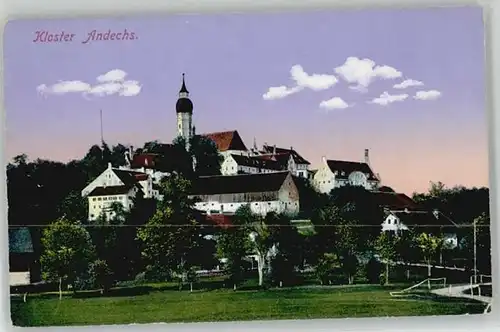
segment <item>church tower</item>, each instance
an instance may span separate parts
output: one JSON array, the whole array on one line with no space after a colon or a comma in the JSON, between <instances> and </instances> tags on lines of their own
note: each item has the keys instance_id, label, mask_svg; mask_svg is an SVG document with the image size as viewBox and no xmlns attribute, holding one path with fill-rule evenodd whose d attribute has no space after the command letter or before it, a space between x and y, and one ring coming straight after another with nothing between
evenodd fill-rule
<instances>
[{"instance_id":1,"label":"church tower","mask_svg":"<svg viewBox=\"0 0 500 332\"><path fill-rule=\"evenodd\" d=\"M192 115L193 111L193 104L189 97L189 92L186 87L185 80L185 75L183 72L182 77L182 84L181 88L179 92L179 97L176 104L177 122L177 136L183 137L189 144L189 141L193 135Z\"/></svg>"}]
</instances>

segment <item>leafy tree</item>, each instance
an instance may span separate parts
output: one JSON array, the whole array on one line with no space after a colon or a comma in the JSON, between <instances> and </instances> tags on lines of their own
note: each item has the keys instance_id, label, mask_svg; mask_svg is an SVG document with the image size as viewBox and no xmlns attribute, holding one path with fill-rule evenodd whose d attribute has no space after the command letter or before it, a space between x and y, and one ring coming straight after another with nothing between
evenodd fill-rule
<instances>
[{"instance_id":1,"label":"leafy tree","mask_svg":"<svg viewBox=\"0 0 500 332\"><path fill-rule=\"evenodd\" d=\"M191 139L189 147L189 152L194 163L195 172L198 176L221 175L220 169L223 158L219 153L216 144L211 140L203 136L198 135L194 135Z\"/></svg>"},{"instance_id":2,"label":"leafy tree","mask_svg":"<svg viewBox=\"0 0 500 332\"><path fill-rule=\"evenodd\" d=\"M491 241L490 218L487 214L482 214L474 219L476 234L476 251L477 267L479 270L488 271L484 273L491 273ZM468 259L473 263L474 243L474 229L473 224L466 228L469 234L464 237L464 243L468 253Z\"/></svg>"},{"instance_id":3,"label":"leafy tree","mask_svg":"<svg viewBox=\"0 0 500 332\"><path fill-rule=\"evenodd\" d=\"M193 265L196 260L194 256L196 251L198 236L198 224L193 206L195 202L189 196L190 181L179 175L173 175L162 182L161 192L163 195L163 200L158 204L158 208L156 212L146 225L139 230L137 236L142 243L143 247L143 256L153 268L167 268L171 273L176 272L182 275L182 280L185 281L189 270Z\"/></svg>"},{"instance_id":4,"label":"leafy tree","mask_svg":"<svg viewBox=\"0 0 500 332\"><path fill-rule=\"evenodd\" d=\"M385 274L384 272L385 280L385 285L389 284L389 268L391 261L394 261L397 255L398 242L399 238L392 232L385 231L380 234L375 243L375 249L378 254L380 258L385 264Z\"/></svg>"},{"instance_id":5,"label":"leafy tree","mask_svg":"<svg viewBox=\"0 0 500 332\"><path fill-rule=\"evenodd\" d=\"M326 284L330 279L332 273L334 269L338 267L338 255L331 253L324 253L318 261L315 267L315 274L318 279L322 285Z\"/></svg>"},{"instance_id":6,"label":"leafy tree","mask_svg":"<svg viewBox=\"0 0 500 332\"><path fill-rule=\"evenodd\" d=\"M42 242L44 250L41 260L43 275L44 279L50 281L57 281L59 284L59 292L60 300L62 297L62 287L63 283L68 283L73 285L73 289L76 289L74 283L77 277L85 272L94 254L94 248L91 242L89 233L83 228L81 224L69 221L64 219L60 219L44 230L43 235Z\"/></svg>"},{"instance_id":7,"label":"leafy tree","mask_svg":"<svg viewBox=\"0 0 500 332\"><path fill-rule=\"evenodd\" d=\"M87 221L88 217L88 200L81 196L80 192L76 190L69 192L69 195L65 197L59 206L58 210L60 217L67 217L72 219L83 223Z\"/></svg>"},{"instance_id":8,"label":"leafy tree","mask_svg":"<svg viewBox=\"0 0 500 332\"><path fill-rule=\"evenodd\" d=\"M431 271L433 259L438 251L439 251L443 244L443 237L433 236L432 234L424 233L420 233L415 240L416 245L419 249L428 267L428 277L431 277Z\"/></svg>"},{"instance_id":9,"label":"leafy tree","mask_svg":"<svg viewBox=\"0 0 500 332\"><path fill-rule=\"evenodd\" d=\"M257 259L259 282L259 286L263 286L264 280L264 270L268 263L268 258L270 251L274 244L271 235L270 227L266 223L264 219L256 215L248 216L249 219L253 217L253 219L248 224L251 247L253 251L256 255ZM270 219L273 220L272 216Z\"/></svg>"},{"instance_id":10,"label":"leafy tree","mask_svg":"<svg viewBox=\"0 0 500 332\"><path fill-rule=\"evenodd\" d=\"M283 282L287 283L291 282L294 276L296 267L300 266L303 261L304 238L292 224L290 219L287 215L270 213L266 215L265 221L268 226L273 225L270 228L270 242L273 243L275 250L274 256L270 263L272 277L275 282Z\"/></svg>"},{"instance_id":11,"label":"leafy tree","mask_svg":"<svg viewBox=\"0 0 500 332\"><path fill-rule=\"evenodd\" d=\"M113 284L114 280L113 279L113 271L109 267L106 261L99 259L90 264L89 271L90 277L94 285L98 287L101 291L101 295L107 293Z\"/></svg>"}]
</instances>

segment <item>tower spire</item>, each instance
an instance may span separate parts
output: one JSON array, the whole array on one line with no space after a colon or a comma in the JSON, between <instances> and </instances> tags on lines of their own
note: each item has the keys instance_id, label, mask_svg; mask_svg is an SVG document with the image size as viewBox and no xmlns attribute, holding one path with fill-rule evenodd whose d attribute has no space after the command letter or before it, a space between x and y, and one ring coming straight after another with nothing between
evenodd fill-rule
<instances>
[{"instance_id":1,"label":"tower spire","mask_svg":"<svg viewBox=\"0 0 500 332\"><path fill-rule=\"evenodd\" d=\"M185 73L182 73L182 84L181 88L179 92L179 97L187 97L189 94L189 92L186 87L185 80Z\"/></svg>"}]
</instances>

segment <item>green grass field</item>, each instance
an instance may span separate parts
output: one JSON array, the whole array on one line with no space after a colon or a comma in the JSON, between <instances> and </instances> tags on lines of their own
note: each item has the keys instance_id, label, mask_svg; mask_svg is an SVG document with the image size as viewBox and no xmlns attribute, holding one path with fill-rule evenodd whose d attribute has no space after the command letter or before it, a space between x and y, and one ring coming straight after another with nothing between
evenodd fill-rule
<instances>
[{"instance_id":1,"label":"green grass field","mask_svg":"<svg viewBox=\"0 0 500 332\"><path fill-rule=\"evenodd\" d=\"M162 322L189 322L212 321L294 319L357 317L433 315L482 313L485 304L459 299L438 298L433 295L426 299L392 298L388 291L402 289L402 286L385 287L373 286L303 288L290 288L263 290L240 290L236 291L225 289L210 290L178 291L173 286L154 285L115 289L107 296L100 296L94 292L81 293L76 296L66 295L60 302L56 294L29 295L25 304L20 297L12 297L11 310L13 323L18 326L83 325L145 323Z\"/></svg>"}]
</instances>

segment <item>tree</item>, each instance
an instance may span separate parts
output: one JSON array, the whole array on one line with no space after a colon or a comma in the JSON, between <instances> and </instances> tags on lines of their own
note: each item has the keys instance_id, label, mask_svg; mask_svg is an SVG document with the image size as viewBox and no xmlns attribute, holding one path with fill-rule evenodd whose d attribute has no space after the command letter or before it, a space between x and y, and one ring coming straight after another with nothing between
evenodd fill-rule
<instances>
[{"instance_id":1,"label":"tree","mask_svg":"<svg viewBox=\"0 0 500 332\"><path fill-rule=\"evenodd\" d=\"M59 217L66 217L83 223L87 221L88 217L88 200L80 195L80 191L74 190L69 193L64 199L61 203L58 208Z\"/></svg>"},{"instance_id":2,"label":"tree","mask_svg":"<svg viewBox=\"0 0 500 332\"><path fill-rule=\"evenodd\" d=\"M398 240L400 239L392 232L385 231L380 234L375 243L375 248L380 258L385 264L386 269L385 270L385 285L389 284L389 267L391 262L396 258L397 254Z\"/></svg>"},{"instance_id":3,"label":"tree","mask_svg":"<svg viewBox=\"0 0 500 332\"><path fill-rule=\"evenodd\" d=\"M221 175L220 169L223 158L219 153L216 144L210 139L206 137L198 135L194 135L191 139L189 147L189 152L194 163L194 170L197 176Z\"/></svg>"},{"instance_id":4,"label":"tree","mask_svg":"<svg viewBox=\"0 0 500 332\"><path fill-rule=\"evenodd\" d=\"M92 280L92 283L96 286L101 290L101 294L107 293L113 284L114 280L113 279L113 271L109 267L106 261L98 259L91 264L89 268L89 273Z\"/></svg>"},{"instance_id":5,"label":"tree","mask_svg":"<svg viewBox=\"0 0 500 332\"><path fill-rule=\"evenodd\" d=\"M420 233L415 240L416 245L419 249L428 267L428 277L431 277L431 273L432 263L433 259L438 251L439 251L443 244L443 237L433 236L432 234L424 233Z\"/></svg>"},{"instance_id":6,"label":"tree","mask_svg":"<svg viewBox=\"0 0 500 332\"><path fill-rule=\"evenodd\" d=\"M358 255L368 252L373 248L372 244L379 235L381 231L381 224L384 219L384 215L383 211L373 197L371 193L362 187L350 186L341 187L333 189L330 194L331 204L337 207L338 213L337 222L335 227L336 231L335 237L337 241L336 248L342 267L348 278L349 284L353 284L358 262Z\"/></svg>"},{"instance_id":7,"label":"tree","mask_svg":"<svg viewBox=\"0 0 500 332\"><path fill-rule=\"evenodd\" d=\"M68 283L73 285L73 289L76 289L74 283L77 277L81 275L87 270L89 263L94 255L94 248L91 242L89 233L83 228L81 224L64 219L60 219L44 230L43 234L42 243L44 250L41 259L43 278L49 281L57 281L59 284L59 297L62 298L62 287L63 283Z\"/></svg>"},{"instance_id":8,"label":"tree","mask_svg":"<svg viewBox=\"0 0 500 332\"><path fill-rule=\"evenodd\" d=\"M474 219L476 234L476 250L477 270L488 271L484 273L491 273L491 243L490 218L487 214L482 214ZM473 263L474 243L474 229L473 224L467 227L468 234L464 238L464 243L468 253L468 259Z\"/></svg>"},{"instance_id":9,"label":"tree","mask_svg":"<svg viewBox=\"0 0 500 332\"><path fill-rule=\"evenodd\" d=\"M196 252L198 236L198 224L193 206L195 201L189 198L190 181L184 178L180 175L172 175L161 184L161 192L163 199L158 205L157 211L144 227L139 230L137 236L142 243L143 247L142 255L149 262L150 266L156 269L161 269L166 268L171 275L175 273L182 275L182 283L186 280L188 271L193 267L193 262L197 261L194 256Z\"/></svg>"},{"instance_id":10,"label":"tree","mask_svg":"<svg viewBox=\"0 0 500 332\"><path fill-rule=\"evenodd\" d=\"M257 256L257 260L259 280L259 286L263 286L264 280L264 270L268 263L268 258L270 251L274 244L271 235L270 227L266 223L264 219L252 214L249 218L254 218L248 224L249 228L249 232L251 247L253 251ZM268 219L274 220L274 215Z\"/></svg>"},{"instance_id":11,"label":"tree","mask_svg":"<svg viewBox=\"0 0 500 332\"><path fill-rule=\"evenodd\" d=\"M235 289L238 284L242 281L243 273L243 267L244 257L247 255L249 246L249 237L247 228L246 228L249 216L247 207L242 207L237 210L232 220L232 224L220 230L217 236L216 246L218 258L226 260L225 264L225 270L229 275L229 279L233 284Z\"/></svg>"},{"instance_id":12,"label":"tree","mask_svg":"<svg viewBox=\"0 0 500 332\"><path fill-rule=\"evenodd\" d=\"M315 267L315 274L318 279L322 285L326 284L329 281L331 274L336 267L338 267L338 255L331 253L324 253L318 261Z\"/></svg>"},{"instance_id":13,"label":"tree","mask_svg":"<svg viewBox=\"0 0 500 332\"><path fill-rule=\"evenodd\" d=\"M270 263L272 279L276 282L283 282L288 283L292 281L295 273L295 268L302 264L304 257L303 253L304 247L304 237L300 235L296 227L293 226L289 217L283 214L277 214L271 213L266 215L265 221L268 226L273 225L270 228L270 241L273 245L275 250L274 257L273 256Z\"/></svg>"}]
</instances>

